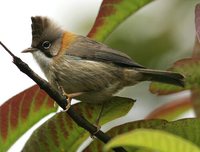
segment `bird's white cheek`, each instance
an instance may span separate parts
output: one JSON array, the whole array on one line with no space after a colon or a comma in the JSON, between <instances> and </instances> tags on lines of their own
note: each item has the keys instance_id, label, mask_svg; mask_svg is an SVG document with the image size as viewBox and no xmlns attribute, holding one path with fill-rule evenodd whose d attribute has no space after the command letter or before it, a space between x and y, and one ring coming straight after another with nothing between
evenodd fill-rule
<instances>
[{"instance_id":1,"label":"bird's white cheek","mask_svg":"<svg viewBox=\"0 0 200 152\"><path fill-rule=\"evenodd\" d=\"M51 63L52 63L52 58L50 58L46 56L40 51L37 51L32 53L34 58L35 58L36 62L37 62L44 73L46 75L48 75L49 68Z\"/></svg>"}]
</instances>

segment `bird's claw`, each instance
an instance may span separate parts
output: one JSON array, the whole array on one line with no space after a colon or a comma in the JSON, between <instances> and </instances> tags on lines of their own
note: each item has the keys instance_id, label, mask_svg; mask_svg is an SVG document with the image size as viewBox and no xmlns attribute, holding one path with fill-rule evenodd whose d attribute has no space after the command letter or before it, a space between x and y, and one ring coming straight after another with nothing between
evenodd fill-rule
<instances>
[{"instance_id":1,"label":"bird's claw","mask_svg":"<svg viewBox=\"0 0 200 152\"><path fill-rule=\"evenodd\" d=\"M64 96L67 96L67 102L66 109L63 111L68 111L71 106L71 102L72 98L66 95Z\"/></svg>"},{"instance_id":2,"label":"bird's claw","mask_svg":"<svg viewBox=\"0 0 200 152\"><path fill-rule=\"evenodd\" d=\"M72 98L73 98L82 94L83 94L83 92L71 93L69 94L64 91L63 87L60 87L60 88L64 97L65 95L67 98L67 102L66 109L63 111L68 111L71 106L71 104Z\"/></svg>"}]
</instances>

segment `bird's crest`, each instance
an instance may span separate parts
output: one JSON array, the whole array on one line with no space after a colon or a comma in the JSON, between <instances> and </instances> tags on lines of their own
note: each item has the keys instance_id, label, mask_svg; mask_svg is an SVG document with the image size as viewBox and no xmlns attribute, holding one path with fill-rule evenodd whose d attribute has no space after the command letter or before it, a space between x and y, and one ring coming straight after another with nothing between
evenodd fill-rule
<instances>
[{"instance_id":1,"label":"bird's crest","mask_svg":"<svg viewBox=\"0 0 200 152\"><path fill-rule=\"evenodd\" d=\"M32 25L31 23L32 31L32 46L34 46L38 44L41 40L46 39L54 39L58 37L59 37L62 32L62 29L51 20L49 18L40 16L34 16L36 17L31 17Z\"/></svg>"}]
</instances>

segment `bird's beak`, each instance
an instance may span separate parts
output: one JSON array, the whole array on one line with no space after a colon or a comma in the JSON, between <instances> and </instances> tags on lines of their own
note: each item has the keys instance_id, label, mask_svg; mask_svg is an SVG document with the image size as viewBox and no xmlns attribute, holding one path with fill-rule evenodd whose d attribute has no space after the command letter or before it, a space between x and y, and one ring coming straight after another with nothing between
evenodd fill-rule
<instances>
[{"instance_id":1,"label":"bird's beak","mask_svg":"<svg viewBox=\"0 0 200 152\"><path fill-rule=\"evenodd\" d=\"M33 48L28 48L24 50L20 53L31 53L37 51L39 49Z\"/></svg>"}]
</instances>

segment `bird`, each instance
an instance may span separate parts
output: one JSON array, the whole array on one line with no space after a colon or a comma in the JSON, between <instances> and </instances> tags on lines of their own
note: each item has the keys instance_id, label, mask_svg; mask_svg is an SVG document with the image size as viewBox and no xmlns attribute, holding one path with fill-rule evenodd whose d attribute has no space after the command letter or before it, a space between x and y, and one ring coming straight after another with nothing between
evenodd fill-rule
<instances>
[{"instance_id":1,"label":"bird","mask_svg":"<svg viewBox=\"0 0 200 152\"><path fill-rule=\"evenodd\" d=\"M68 108L70 107L71 99L76 99L91 104L102 104L108 101L120 90L125 87L134 85L143 81L152 81L176 85L182 87L184 86L184 77L182 74L175 72L160 70L148 69L134 61L131 57L122 52L112 48L105 44L96 41L88 37L69 32L62 28L49 18L44 16L35 16L31 17L32 25L31 23L32 31L32 43L30 47L22 51L24 53L32 52L33 57L39 65L51 86L58 91L62 91L68 98Z\"/></svg>"}]
</instances>

